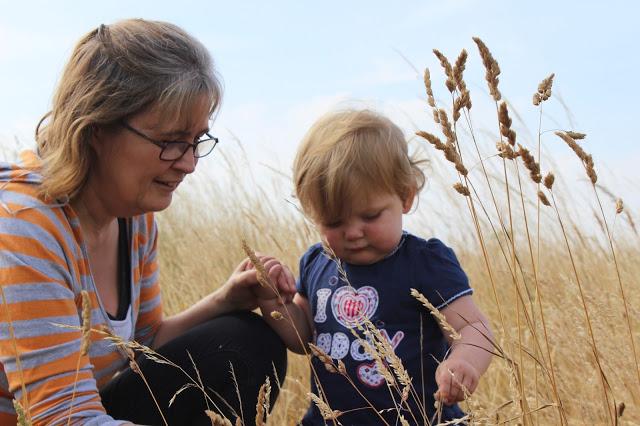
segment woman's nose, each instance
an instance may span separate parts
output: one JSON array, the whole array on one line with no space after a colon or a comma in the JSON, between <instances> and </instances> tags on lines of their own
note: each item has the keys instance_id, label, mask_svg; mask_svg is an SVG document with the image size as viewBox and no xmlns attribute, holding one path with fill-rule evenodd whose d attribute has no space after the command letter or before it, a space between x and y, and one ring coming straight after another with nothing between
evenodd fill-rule
<instances>
[{"instance_id":1,"label":"woman's nose","mask_svg":"<svg viewBox=\"0 0 640 426\"><path fill-rule=\"evenodd\" d=\"M177 169L186 174L190 174L194 171L197 164L198 160L194 155L193 149L187 149L185 153L173 163L172 167Z\"/></svg>"}]
</instances>

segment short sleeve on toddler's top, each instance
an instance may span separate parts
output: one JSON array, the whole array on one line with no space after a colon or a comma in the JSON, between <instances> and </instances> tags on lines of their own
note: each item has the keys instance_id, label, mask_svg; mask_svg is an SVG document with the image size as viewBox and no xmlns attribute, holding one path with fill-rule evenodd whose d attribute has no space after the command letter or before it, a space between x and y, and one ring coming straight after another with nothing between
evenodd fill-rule
<instances>
[{"instance_id":1,"label":"short sleeve on toddler's top","mask_svg":"<svg viewBox=\"0 0 640 426\"><path fill-rule=\"evenodd\" d=\"M408 409L400 412L411 425L417 420L419 424L427 423L421 415L424 388L424 407L430 422L434 412L433 394L437 389L434 377L437 363L445 358L449 346L436 321L420 303L409 294L412 287L423 294L432 304L441 309L458 298L472 293L468 280L453 251L437 239L425 240L405 232L399 245L393 253L371 265L342 264L349 282L341 278L336 262L326 257L320 244L313 245L301 258L298 292L309 300L314 328L314 343L336 360L342 360L352 381L378 411L395 407L384 379L377 369L374 361L354 332L362 336L357 327L367 317L390 343L411 377L413 387L418 394L418 404L411 395L408 401L412 415ZM339 417L341 424L360 425L381 423L381 419L345 378L339 374L331 373L314 357L313 364L331 409L349 412ZM317 408L312 404L303 421L303 425L325 425ZM458 406L445 407L441 421L462 417L463 413ZM389 410L382 413L388 423L395 425L399 411ZM311 375L312 391L319 395L313 374ZM400 396L394 391L395 400L399 402Z\"/></svg>"}]
</instances>

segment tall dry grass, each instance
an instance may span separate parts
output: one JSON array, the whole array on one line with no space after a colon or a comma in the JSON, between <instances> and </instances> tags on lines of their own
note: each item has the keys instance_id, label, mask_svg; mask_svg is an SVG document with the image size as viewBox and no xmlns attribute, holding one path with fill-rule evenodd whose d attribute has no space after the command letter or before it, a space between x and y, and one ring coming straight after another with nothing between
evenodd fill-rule
<instances>
[{"instance_id":1,"label":"tall dry grass","mask_svg":"<svg viewBox=\"0 0 640 426\"><path fill-rule=\"evenodd\" d=\"M580 146L580 134L567 127L556 136L547 130L542 109L552 100L553 74L541 81L529 111L538 129L533 138L521 136L510 115L515 115L498 90L500 68L480 39L476 41L485 68L490 97L479 95L472 102L495 104L495 122L474 123L471 96L462 77L468 54L462 53L452 65L442 53L435 53L445 72L449 103L435 102L430 72L426 74L425 112L436 119L435 131L421 133L422 138L411 141L432 160L428 171L431 181L409 223L409 230L426 237L440 230L447 244L455 249L475 291L475 300L492 321L496 339L496 357L474 395L462 405L477 424L640 424L640 373L637 360L640 297L638 290L640 243L634 213L617 200L615 187L597 181L597 163ZM298 258L310 244L318 241L318 235L291 203L286 178L274 174L272 182L257 181L240 147L226 147L218 161L228 170L228 180L214 181L197 180L177 196L169 210L159 215L161 231L161 277L167 311L175 313L216 288L244 256L241 243L243 239L262 252L273 253L296 270ZM306 358L291 354L288 377L268 424L292 424L299 420L310 403L307 395L309 370ZM557 159L545 152L540 140L552 137L576 153L574 160L584 165L584 176L564 176Z\"/></svg>"},{"instance_id":2,"label":"tall dry grass","mask_svg":"<svg viewBox=\"0 0 640 426\"><path fill-rule=\"evenodd\" d=\"M559 226L543 220L538 278L539 288L535 288L532 269L524 258L519 276L520 294L515 292L511 268L496 240L489 239L486 244L495 283L495 294L490 282L481 249L470 241L446 241L455 249L475 291L474 298L493 323L497 342L512 359L519 359L517 347L521 344L525 353L521 376L530 411L546 406L532 415L534 424L551 425L560 424L557 411L551 404L558 404L550 382L549 371L537 364L536 359L544 358L549 366L546 350L540 351L533 342L533 331L517 323L518 313L526 306L532 314L533 329L539 336L544 333L537 304L541 300L559 398L569 424L611 424L604 407L606 401L600 388L600 380L584 319L584 310ZM297 271L298 256L318 238L301 216L283 200L276 209L266 196L251 196L251 190L234 194L216 186L203 189L198 198L208 200L203 203L188 195L178 199L170 209L159 217L162 236L160 249L161 279L167 312L176 312L188 306L224 282L232 268L245 256L241 244L243 237L261 251L275 254ZM565 215L570 231L570 243L592 320L594 337L605 377L611 388L609 406L614 402L627 405L619 424L640 424L640 393L625 323L626 319L611 258L605 245L596 238L578 233L585 224L573 223L569 210ZM513 424L521 420L520 391L516 388L511 365L505 359L495 359L473 397L472 409L493 424L513 419ZM292 424L302 416L310 402L307 397L309 373L306 357L290 354L288 376L269 423L273 425ZM618 220L616 234L625 236L616 242L621 275L628 288L627 299L636 342L640 334L638 327L640 296L637 290L640 271L638 236ZM452 191L451 208L443 204L432 210L425 196L417 216L456 208L458 194ZM473 231L469 225L453 215L452 226ZM525 242L517 229L519 251L526 252ZM205 257L193 253L206 253Z\"/></svg>"},{"instance_id":3,"label":"tall dry grass","mask_svg":"<svg viewBox=\"0 0 640 426\"><path fill-rule=\"evenodd\" d=\"M552 100L553 74L542 81L534 95L530 113L538 128L533 137L523 137L499 88L500 67L482 42L475 39L485 69L489 96L472 96L462 77L468 56L464 51L453 64L440 52L434 52L445 74L444 102L435 102L440 88L431 86L431 72L425 73L425 116L433 117L436 122L411 143L431 160L427 172L430 182L408 224L408 230L425 237L436 235L454 248L475 290L475 300L491 320L495 335L496 356L475 394L461 405L471 416L471 423L542 425L572 424L640 424L640 374L637 358L639 308L640 238L635 225L636 214L617 199L615 186L597 181L598 165L580 145L581 136L572 129L561 129L558 140L576 153L574 160L584 166L583 182L562 174L557 158L544 153L542 140L554 136L546 127L543 110ZM213 164L226 169L226 178L213 180L201 175L179 192L169 210L157 215L161 230L160 247L161 279L166 313L177 313L217 288L244 256L242 240L260 251L276 255L297 273L298 257L319 237L291 202L287 178L275 173L272 181L257 180L241 147L225 146ZM267 424L286 425L298 422L308 407L309 371L307 357L290 354L288 375ZM473 104L482 102L496 106L493 121L473 123ZM213 424L225 424L211 413Z\"/></svg>"}]
</instances>

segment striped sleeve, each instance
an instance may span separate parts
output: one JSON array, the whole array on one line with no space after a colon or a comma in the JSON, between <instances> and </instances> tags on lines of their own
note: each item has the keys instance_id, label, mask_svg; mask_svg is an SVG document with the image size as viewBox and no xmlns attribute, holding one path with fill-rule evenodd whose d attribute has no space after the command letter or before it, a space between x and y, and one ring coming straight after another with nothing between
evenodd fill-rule
<instances>
[{"instance_id":1,"label":"striped sleeve","mask_svg":"<svg viewBox=\"0 0 640 426\"><path fill-rule=\"evenodd\" d=\"M158 240L158 228L152 213L140 216L138 229L134 238L134 251L138 253L139 258L137 271L134 271L134 279L139 286L138 317L136 322L134 340L147 346L151 346L154 338L163 318L157 254Z\"/></svg>"},{"instance_id":2,"label":"striped sleeve","mask_svg":"<svg viewBox=\"0 0 640 426\"><path fill-rule=\"evenodd\" d=\"M88 356L80 354L81 333L76 329L81 325L78 313L79 298L73 290L80 281L79 277L85 267L85 261L74 241L72 231L61 208L49 208L45 206L20 210L22 199L34 196L10 184L2 192L2 200L7 208L0 208L0 285L2 289L2 308L0 318L0 362L7 378L6 388L14 397L28 407L34 425L65 424L71 413L72 424L123 424L106 415L100 399L93 374L93 367ZM97 313L96 295L92 293L93 305Z\"/></svg>"}]
</instances>

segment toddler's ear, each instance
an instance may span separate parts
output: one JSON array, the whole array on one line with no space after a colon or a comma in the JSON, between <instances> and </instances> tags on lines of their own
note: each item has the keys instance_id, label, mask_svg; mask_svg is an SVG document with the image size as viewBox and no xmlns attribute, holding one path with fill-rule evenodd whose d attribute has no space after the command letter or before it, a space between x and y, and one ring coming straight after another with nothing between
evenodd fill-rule
<instances>
[{"instance_id":1,"label":"toddler's ear","mask_svg":"<svg viewBox=\"0 0 640 426\"><path fill-rule=\"evenodd\" d=\"M405 214L409 212L413 204L416 194L416 190L415 188L411 188L408 192L403 201L403 213Z\"/></svg>"}]
</instances>

